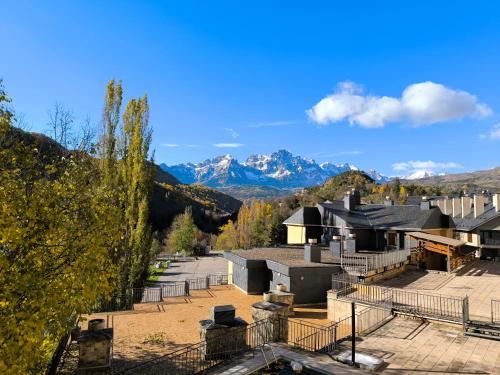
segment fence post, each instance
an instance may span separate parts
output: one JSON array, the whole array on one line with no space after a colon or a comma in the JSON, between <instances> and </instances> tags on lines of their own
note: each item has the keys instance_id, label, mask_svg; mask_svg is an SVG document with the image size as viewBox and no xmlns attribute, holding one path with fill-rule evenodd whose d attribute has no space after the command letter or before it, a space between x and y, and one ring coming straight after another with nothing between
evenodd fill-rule
<instances>
[{"instance_id":1,"label":"fence post","mask_svg":"<svg viewBox=\"0 0 500 375\"><path fill-rule=\"evenodd\" d=\"M463 302L463 332L467 331L466 330L466 326L469 319L469 311L468 300L468 296L465 296Z\"/></svg>"},{"instance_id":2,"label":"fence post","mask_svg":"<svg viewBox=\"0 0 500 375\"><path fill-rule=\"evenodd\" d=\"M210 275L207 275L206 278L206 288L209 289L210 289Z\"/></svg>"},{"instance_id":3,"label":"fence post","mask_svg":"<svg viewBox=\"0 0 500 375\"><path fill-rule=\"evenodd\" d=\"M189 288L189 284L188 280L185 280L185 289L184 287L185 291L185 296L189 296L190 294Z\"/></svg>"},{"instance_id":4,"label":"fence post","mask_svg":"<svg viewBox=\"0 0 500 375\"><path fill-rule=\"evenodd\" d=\"M160 285L159 292L159 302L162 302L163 298L163 292L162 294L163 289Z\"/></svg>"}]
</instances>

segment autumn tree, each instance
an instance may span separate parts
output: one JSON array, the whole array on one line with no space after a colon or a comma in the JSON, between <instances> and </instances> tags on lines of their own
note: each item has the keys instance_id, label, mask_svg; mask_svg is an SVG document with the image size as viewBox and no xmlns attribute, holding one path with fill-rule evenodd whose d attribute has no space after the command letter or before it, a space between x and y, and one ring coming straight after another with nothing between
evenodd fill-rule
<instances>
[{"instance_id":1,"label":"autumn tree","mask_svg":"<svg viewBox=\"0 0 500 375\"><path fill-rule=\"evenodd\" d=\"M240 248L239 238L239 234L232 220L229 220L227 223L220 227L221 232L216 239L215 248L219 250L235 250Z\"/></svg>"},{"instance_id":2,"label":"autumn tree","mask_svg":"<svg viewBox=\"0 0 500 375\"><path fill-rule=\"evenodd\" d=\"M109 256L109 250L121 235L115 220L115 209L107 200L99 182L99 176L94 160L85 153L69 152L61 147L50 149L52 154L44 154L35 137L31 143L18 136L20 131L12 126L13 116L7 107L8 99L0 84L0 203L0 300L0 374L15 374L42 373L60 337L74 325L80 314L89 312L99 298L111 292L116 273Z\"/></svg>"},{"instance_id":3,"label":"autumn tree","mask_svg":"<svg viewBox=\"0 0 500 375\"><path fill-rule=\"evenodd\" d=\"M121 108L123 91L121 83L111 80L107 86L105 100L105 106L98 150L103 188L108 192L109 198L115 205L121 209L119 213L123 237L116 245L115 262L119 264L121 280L120 287L122 291L132 287L140 287L147 276L149 264L153 255L151 247L153 238L148 220L149 216L149 202L151 194L153 181L153 165L149 157L149 151L152 133L149 124L149 106L146 95L138 99L132 99L127 105L120 121Z\"/></svg>"},{"instance_id":4,"label":"autumn tree","mask_svg":"<svg viewBox=\"0 0 500 375\"><path fill-rule=\"evenodd\" d=\"M192 255L196 241L196 237L198 230L194 222L192 215L191 207L186 207L184 213L177 215L174 219L167 237L167 245L170 251L174 253L181 253L185 255Z\"/></svg>"}]
</instances>

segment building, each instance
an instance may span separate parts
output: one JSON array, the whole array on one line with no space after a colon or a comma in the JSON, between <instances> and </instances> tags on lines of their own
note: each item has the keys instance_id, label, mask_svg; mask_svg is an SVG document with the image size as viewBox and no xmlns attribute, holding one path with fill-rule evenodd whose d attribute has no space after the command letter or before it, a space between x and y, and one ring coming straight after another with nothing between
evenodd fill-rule
<instances>
[{"instance_id":1,"label":"building","mask_svg":"<svg viewBox=\"0 0 500 375\"><path fill-rule=\"evenodd\" d=\"M450 198L446 197L434 197L432 204L440 208L443 213L449 215L454 223L454 230L453 237L460 240L464 241L467 246L475 248L479 256L485 258L496 258L500 257L500 194L490 194L485 192L470 196L466 195L461 197Z\"/></svg>"},{"instance_id":2,"label":"building","mask_svg":"<svg viewBox=\"0 0 500 375\"><path fill-rule=\"evenodd\" d=\"M408 232L431 231L442 232L442 228L448 229L454 225L448 215L443 215L438 206L432 206L427 200L417 205L395 205L393 201L388 199L382 204L361 204L359 192L353 189L347 193L342 201L329 201L318 204L314 207L303 207L298 210L283 223L287 226L287 244L302 244L307 243L309 239L314 239L319 243L327 246L339 239L343 241L344 249L350 251L378 251L404 249L410 247L409 238L404 234Z\"/></svg>"},{"instance_id":3,"label":"building","mask_svg":"<svg viewBox=\"0 0 500 375\"><path fill-rule=\"evenodd\" d=\"M261 248L249 250L231 251L224 252L224 256L228 261L228 274L232 275L230 282L247 294L260 294L270 290L275 290L277 284L285 284L288 291L295 294L295 304L301 304L325 302L327 290L331 289L332 275L340 272L340 259L333 256L328 249L322 249L314 245L306 245L305 247L269 248Z\"/></svg>"}]
</instances>

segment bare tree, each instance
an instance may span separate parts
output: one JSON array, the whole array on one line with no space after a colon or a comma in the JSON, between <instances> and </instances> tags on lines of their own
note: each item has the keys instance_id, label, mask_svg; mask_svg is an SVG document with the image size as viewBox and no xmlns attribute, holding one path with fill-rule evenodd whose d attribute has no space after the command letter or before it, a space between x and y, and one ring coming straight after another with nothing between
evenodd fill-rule
<instances>
[{"instance_id":1,"label":"bare tree","mask_svg":"<svg viewBox=\"0 0 500 375\"><path fill-rule=\"evenodd\" d=\"M14 119L14 125L18 128L25 131L29 132L32 128L31 124L26 121L26 117L24 113L19 112L18 114L16 111Z\"/></svg>"},{"instance_id":2,"label":"bare tree","mask_svg":"<svg viewBox=\"0 0 500 375\"><path fill-rule=\"evenodd\" d=\"M82 151L89 153L91 151L92 147L96 140L97 131L95 126L93 125L89 116L86 116L80 125L78 135L74 142L75 148Z\"/></svg>"},{"instance_id":3,"label":"bare tree","mask_svg":"<svg viewBox=\"0 0 500 375\"><path fill-rule=\"evenodd\" d=\"M67 148L70 146L70 142L72 137L72 128L74 121L74 117L72 111L66 108L60 103L56 102L51 110L48 111L49 120L48 125L49 129L48 130L51 137L57 142L63 146Z\"/></svg>"}]
</instances>

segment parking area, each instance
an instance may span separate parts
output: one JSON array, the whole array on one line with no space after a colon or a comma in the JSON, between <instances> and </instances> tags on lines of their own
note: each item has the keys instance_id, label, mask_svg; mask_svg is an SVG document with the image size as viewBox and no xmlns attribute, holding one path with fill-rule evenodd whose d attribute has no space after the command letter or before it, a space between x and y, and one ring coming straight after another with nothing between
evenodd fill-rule
<instances>
[{"instance_id":1,"label":"parking area","mask_svg":"<svg viewBox=\"0 0 500 375\"><path fill-rule=\"evenodd\" d=\"M179 258L176 262L171 263L170 267L163 272L158 274L159 275L157 283L162 284L183 281L190 278L197 277L202 277L211 274L221 273L226 274L227 272L227 262L221 253L217 253L206 256L200 257L197 259L190 257L184 258Z\"/></svg>"}]
</instances>

